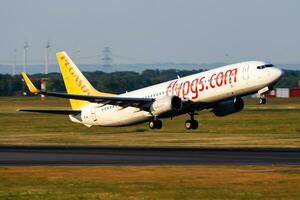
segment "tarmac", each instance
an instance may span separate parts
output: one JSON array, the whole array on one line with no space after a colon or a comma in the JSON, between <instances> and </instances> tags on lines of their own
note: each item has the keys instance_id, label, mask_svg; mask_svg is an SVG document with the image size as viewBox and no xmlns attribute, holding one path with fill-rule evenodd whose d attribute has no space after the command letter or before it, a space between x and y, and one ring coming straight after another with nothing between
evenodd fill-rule
<instances>
[{"instance_id":1,"label":"tarmac","mask_svg":"<svg viewBox=\"0 0 300 200\"><path fill-rule=\"evenodd\" d=\"M34 146L12 145L0 145L0 165L5 166L23 166L46 165L55 165L59 166L72 165L118 165L142 165L146 166L165 165L241 165L268 166L272 165L279 166L300 166L300 148L213 148L181 147L125 147L103 146Z\"/></svg>"}]
</instances>

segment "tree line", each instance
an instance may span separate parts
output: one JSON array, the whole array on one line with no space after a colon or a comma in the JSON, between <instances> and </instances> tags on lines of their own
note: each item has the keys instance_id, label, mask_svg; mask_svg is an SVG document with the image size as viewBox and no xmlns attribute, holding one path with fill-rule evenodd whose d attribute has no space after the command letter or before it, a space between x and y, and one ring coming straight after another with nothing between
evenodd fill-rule
<instances>
[{"instance_id":1,"label":"tree line","mask_svg":"<svg viewBox=\"0 0 300 200\"><path fill-rule=\"evenodd\" d=\"M137 89L177 78L177 76L183 77L185 76L204 71L205 70L180 70L171 69L167 70L146 70L140 73L129 71L106 73L101 71L89 72L84 72L84 74L94 87L99 90L104 92L119 93L123 93L127 91L131 91ZM13 76L6 74L0 74L0 96L9 96L22 95L23 92L28 90L23 83L20 75ZM39 86L41 78L48 78L47 79L47 90L57 92L65 92L65 87L60 73L51 73L47 75L47 77L43 74L35 74L30 76L30 77L36 86ZM300 80L300 71L285 70L285 73L282 79L277 83L275 87L297 87L297 81Z\"/></svg>"}]
</instances>

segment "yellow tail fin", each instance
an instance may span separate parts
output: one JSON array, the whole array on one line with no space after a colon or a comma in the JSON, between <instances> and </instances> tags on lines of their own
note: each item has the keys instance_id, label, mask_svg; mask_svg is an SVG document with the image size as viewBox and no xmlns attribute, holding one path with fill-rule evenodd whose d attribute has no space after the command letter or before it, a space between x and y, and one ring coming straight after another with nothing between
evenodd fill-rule
<instances>
[{"instance_id":1,"label":"yellow tail fin","mask_svg":"<svg viewBox=\"0 0 300 200\"><path fill-rule=\"evenodd\" d=\"M69 94L87 95L92 96L111 96L114 94L100 92L95 89L89 82L72 61L66 53L62 51L63 52L57 52L56 55L58 62L63 78L68 95ZM72 109L77 109L83 106L88 104L90 102L80 100L76 100L70 99L70 101Z\"/></svg>"},{"instance_id":2,"label":"yellow tail fin","mask_svg":"<svg viewBox=\"0 0 300 200\"><path fill-rule=\"evenodd\" d=\"M25 72L21 72L21 74L25 83L27 86L30 92L34 94L39 94L41 91L36 88L28 77Z\"/></svg>"}]
</instances>

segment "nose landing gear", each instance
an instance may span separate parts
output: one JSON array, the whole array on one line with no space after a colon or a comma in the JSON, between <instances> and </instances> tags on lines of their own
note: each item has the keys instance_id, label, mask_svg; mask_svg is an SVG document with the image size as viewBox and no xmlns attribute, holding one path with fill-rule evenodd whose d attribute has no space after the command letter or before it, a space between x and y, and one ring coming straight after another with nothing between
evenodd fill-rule
<instances>
[{"instance_id":1,"label":"nose landing gear","mask_svg":"<svg viewBox=\"0 0 300 200\"><path fill-rule=\"evenodd\" d=\"M259 101L260 104L266 104L266 100L265 93L271 89L267 86L268 87L265 87L258 91L258 94L260 98Z\"/></svg>"},{"instance_id":2,"label":"nose landing gear","mask_svg":"<svg viewBox=\"0 0 300 200\"><path fill-rule=\"evenodd\" d=\"M259 102L261 104L266 104L266 98L264 97L260 97Z\"/></svg>"},{"instance_id":3,"label":"nose landing gear","mask_svg":"<svg viewBox=\"0 0 300 200\"><path fill-rule=\"evenodd\" d=\"M262 104L266 104L266 98L264 94L260 94L259 103Z\"/></svg>"}]
</instances>

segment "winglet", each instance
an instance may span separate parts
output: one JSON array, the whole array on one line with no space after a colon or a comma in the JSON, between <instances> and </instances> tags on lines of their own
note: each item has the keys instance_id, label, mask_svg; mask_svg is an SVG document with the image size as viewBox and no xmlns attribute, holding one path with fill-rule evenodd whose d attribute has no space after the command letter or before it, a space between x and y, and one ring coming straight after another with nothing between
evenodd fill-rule
<instances>
[{"instance_id":1,"label":"winglet","mask_svg":"<svg viewBox=\"0 0 300 200\"><path fill-rule=\"evenodd\" d=\"M25 82L30 92L34 94L39 94L42 92L36 88L28 77L25 72L21 72L21 74L23 78L23 79Z\"/></svg>"}]
</instances>

